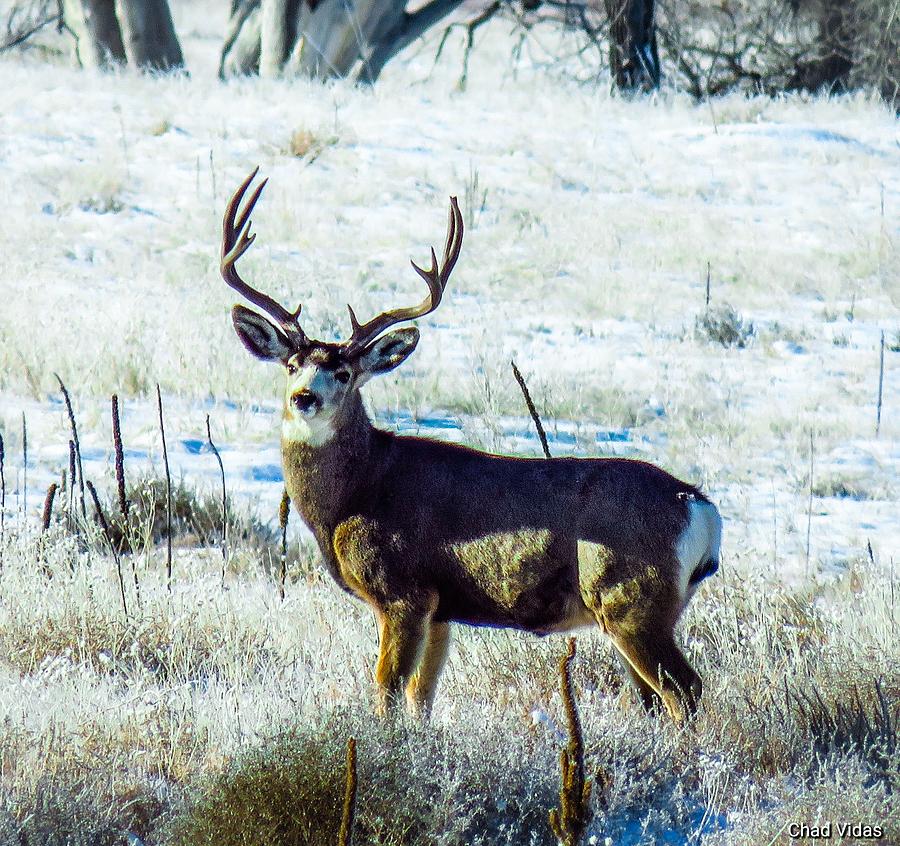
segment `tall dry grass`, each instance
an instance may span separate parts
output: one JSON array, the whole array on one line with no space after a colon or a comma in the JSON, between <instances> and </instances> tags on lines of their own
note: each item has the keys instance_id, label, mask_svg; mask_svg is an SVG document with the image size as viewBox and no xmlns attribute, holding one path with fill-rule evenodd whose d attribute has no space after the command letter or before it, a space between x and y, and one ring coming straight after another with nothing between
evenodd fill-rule
<instances>
[{"instance_id":1,"label":"tall dry grass","mask_svg":"<svg viewBox=\"0 0 900 846\"><path fill-rule=\"evenodd\" d=\"M219 549L182 549L176 557L172 593L166 591L165 552L149 546L136 556L143 597L127 618L122 614L112 558L58 533L54 543L20 530L7 540L0 589L0 744L3 776L1 826L4 842L51 843L50 832L69 831L73 843L120 843L126 832L157 843L332 843L340 824L344 789L344 751L350 735L358 742L357 844L553 843L547 815L559 798L558 756L567 738L555 671L563 640L460 628L431 724L381 722L373 716L370 669L376 645L372 618L315 571L296 573L281 602L277 576L250 570L221 583ZM890 574L871 564L829 587L790 590L738 563L704 585L683 626L687 652L705 678L705 697L696 721L683 729L638 708L599 632L581 634L571 676L582 722L586 776L597 782L590 835L619 842L639 828L651 844L677 833L712 843L788 842L781 829L791 820L846 820L884 824L888 839L897 835L900 692L900 660ZM39 543L46 566L33 565Z\"/></svg>"}]
</instances>

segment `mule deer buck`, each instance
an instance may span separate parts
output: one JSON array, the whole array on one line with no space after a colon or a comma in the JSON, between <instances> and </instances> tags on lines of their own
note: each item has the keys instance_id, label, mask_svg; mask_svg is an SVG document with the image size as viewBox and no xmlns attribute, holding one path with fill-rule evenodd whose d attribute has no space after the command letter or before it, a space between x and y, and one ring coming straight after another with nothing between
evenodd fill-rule
<instances>
[{"instance_id":1,"label":"mule deer buck","mask_svg":"<svg viewBox=\"0 0 900 846\"><path fill-rule=\"evenodd\" d=\"M340 586L372 607L380 628L380 652L375 672L381 714L395 707L405 691L409 709L428 715L448 649L451 623L515 628L543 635L596 624L610 637L645 707L661 702L676 721L696 709L702 682L675 644L673 628L699 583L717 570L721 524L717 509L698 489L645 462L618 458L514 458L418 437L399 436L372 426L359 391L371 377L396 369L415 350L420 334L414 326L387 330L436 310L462 247L463 221L455 198L451 198L447 240L440 266L432 248L430 269L412 265L429 289L421 304L388 311L361 325L350 307L351 337L340 344L307 338L299 322L301 307L292 312L241 280L235 265L252 243L250 215L266 182L260 183L240 209L258 168L245 180L230 200L224 219L221 270L225 282L268 316L235 304L231 316L240 341L258 359L280 363L286 372L281 433L284 476L289 495L318 543L328 571Z\"/></svg>"}]
</instances>

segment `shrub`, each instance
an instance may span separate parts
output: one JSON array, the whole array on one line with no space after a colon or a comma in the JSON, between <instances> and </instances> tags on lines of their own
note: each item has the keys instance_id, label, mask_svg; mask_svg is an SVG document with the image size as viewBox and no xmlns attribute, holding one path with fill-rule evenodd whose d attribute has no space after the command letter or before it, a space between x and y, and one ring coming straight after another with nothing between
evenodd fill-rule
<instances>
[{"instance_id":1,"label":"shrub","mask_svg":"<svg viewBox=\"0 0 900 846\"><path fill-rule=\"evenodd\" d=\"M146 477L137 481L128 489L127 496L130 505L127 523L123 520L117 504L109 503L105 506L109 519L111 540L118 548L127 549L146 541L156 545L166 540L169 532L167 517L166 484L164 478ZM221 496L212 492L201 493L188 487L183 480L173 485L171 532L173 540L183 545L216 546L220 544L223 534L223 510ZM228 526L229 544L278 556L279 533L251 515L234 511L229 503Z\"/></svg>"},{"instance_id":2,"label":"shrub","mask_svg":"<svg viewBox=\"0 0 900 846\"><path fill-rule=\"evenodd\" d=\"M743 318L728 304L707 311L695 320L695 337L716 342L725 347L734 347L743 348L747 346L755 334L755 328L752 322L744 322Z\"/></svg>"},{"instance_id":3,"label":"shrub","mask_svg":"<svg viewBox=\"0 0 900 846\"><path fill-rule=\"evenodd\" d=\"M869 689L854 688L833 696L814 688L808 691L798 690L785 692L785 708L793 708L799 722L809 734L816 757L820 763L833 757L853 753L868 765L870 777L874 780L885 782L890 789L895 789L900 783L900 772L897 767L900 760L897 723L900 718L900 705L896 700L889 702L881 679L876 678Z\"/></svg>"},{"instance_id":4,"label":"shrub","mask_svg":"<svg viewBox=\"0 0 900 846\"><path fill-rule=\"evenodd\" d=\"M345 780L345 747L348 736L357 736L358 785L354 839L356 846L400 846L449 844L554 843L547 822L547 809L553 801L550 763L542 773L532 772L528 761L517 760L498 744L500 736L472 744L472 736L398 720L394 724L380 722L364 711L331 711L318 726L303 725L289 728L237 756L226 768L196 787L168 822L162 841L177 846L293 846L334 843L340 826ZM496 749L501 754L483 755L487 748Z\"/></svg>"},{"instance_id":5,"label":"shrub","mask_svg":"<svg viewBox=\"0 0 900 846\"><path fill-rule=\"evenodd\" d=\"M870 88L879 92L892 106L900 103L900 20L896 3L879 0L751 0L747 2L713 2L709 0L664 0L658 3L658 28L665 74L697 98L736 90L771 94L788 91L828 91Z\"/></svg>"},{"instance_id":6,"label":"shrub","mask_svg":"<svg viewBox=\"0 0 900 846\"><path fill-rule=\"evenodd\" d=\"M771 95L795 91L826 92L866 89L877 91L893 107L900 107L900 11L896 0L741 0L656 0L655 26L662 77L697 99L736 91ZM524 41L539 22L565 27L578 33L578 45L571 55L547 52L547 63L573 68L581 81L602 79L606 68L622 87L617 49L610 50L611 35L620 27L610 24L611 9L640 5L620 0L600 4L599 0L572 0L564 4L534 0L502 0L469 21L470 32L496 13L504 13L521 27Z\"/></svg>"}]
</instances>

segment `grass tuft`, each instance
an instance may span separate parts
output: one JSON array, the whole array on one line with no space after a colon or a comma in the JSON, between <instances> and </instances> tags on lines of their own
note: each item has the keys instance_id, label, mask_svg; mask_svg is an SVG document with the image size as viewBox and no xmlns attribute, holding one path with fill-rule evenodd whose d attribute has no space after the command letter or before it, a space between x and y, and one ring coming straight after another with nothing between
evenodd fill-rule
<instances>
[{"instance_id":1,"label":"grass tuft","mask_svg":"<svg viewBox=\"0 0 900 846\"><path fill-rule=\"evenodd\" d=\"M872 780L884 782L891 791L900 787L900 744L898 740L898 721L900 717L900 702L888 700L883 679L875 678L870 686L861 690L855 686L836 695L815 688L785 690L785 706L794 710L797 718L810 737L817 763L821 764L851 754L867 765Z\"/></svg>"},{"instance_id":2,"label":"grass tuft","mask_svg":"<svg viewBox=\"0 0 900 846\"><path fill-rule=\"evenodd\" d=\"M115 810L110 804L99 801L92 786L80 786L48 776L40 779L35 789L15 799L8 795L0 795L0 843L21 846L121 846L129 841L125 838L132 820L124 805Z\"/></svg>"},{"instance_id":3,"label":"grass tuft","mask_svg":"<svg viewBox=\"0 0 900 846\"><path fill-rule=\"evenodd\" d=\"M872 477L865 477L861 474L852 475L838 474L832 474L815 479L812 488L813 496L823 498L831 497L861 501L884 499L892 496L889 483L884 478Z\"/></svg>"},{"instance_id":4,"label":"grass tuft","mask_svg":"<svg viewBox=\"0 0 900 846\"><path fill-rule=\"evenodd\" d=\"M338 138L333 135L320 136L307 129L298 129L292 133L288 145L287 152L294 157L307 159L307 163L313 163L327 148L338 144Z\"/></svg>"},{"instance_id":5,"label":"grass tuft","mask_svg":"<svg viewBox=\"0 0 900 846\"><path fill-rule=\"evenodd\" d=\"M156 545L167 541L169 530L174 544L180 547L216 547L221 545L223 535L227 535L231 543L269 554L273 561L279 556L278 533L264 525L261 521L235 508L229 508L227 533L223 528L223 510L220 496L211 492L199 492L190 487L183 479L171 487L171 523L167 518L167 487L165 479L149 476L137 480L127 488L126 497L130 507L126 521L118 511L110 520L111 539L117 548L135 549L144 544Z\"/></svg>"}]
</instances>

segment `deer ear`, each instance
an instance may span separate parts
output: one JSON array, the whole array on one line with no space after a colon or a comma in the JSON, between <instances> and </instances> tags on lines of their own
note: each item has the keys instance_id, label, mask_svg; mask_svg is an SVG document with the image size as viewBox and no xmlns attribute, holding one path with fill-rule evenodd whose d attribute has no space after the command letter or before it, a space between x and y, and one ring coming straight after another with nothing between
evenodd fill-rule
<instances>
[{"instance_id":1,"label":"deer ear","mask_svg":"<svg viewBox=\"0 0 900 846\"><path fill-rule=\"evenodd\" d=\"M232 310L232 318L235 330L240 340L250 353L259 359L267 361L284 361L295 352L284 334L272 323L266 318L251 310L239 305L235 305Z\"/></svg>"},{"instance_id":2,"label":"deer ear","mask_svg":"<svg viewBox=\"0 0 900 846\"><path fill-rule=\"evenodd\" d=\"M414 326L393 331L381 337L368 347L362 354L359 359L358 365L363 372L372 375L389 372L401 364L414 350L419 340L420 335L418 330Z\"/></svg>"}]
</instances>

